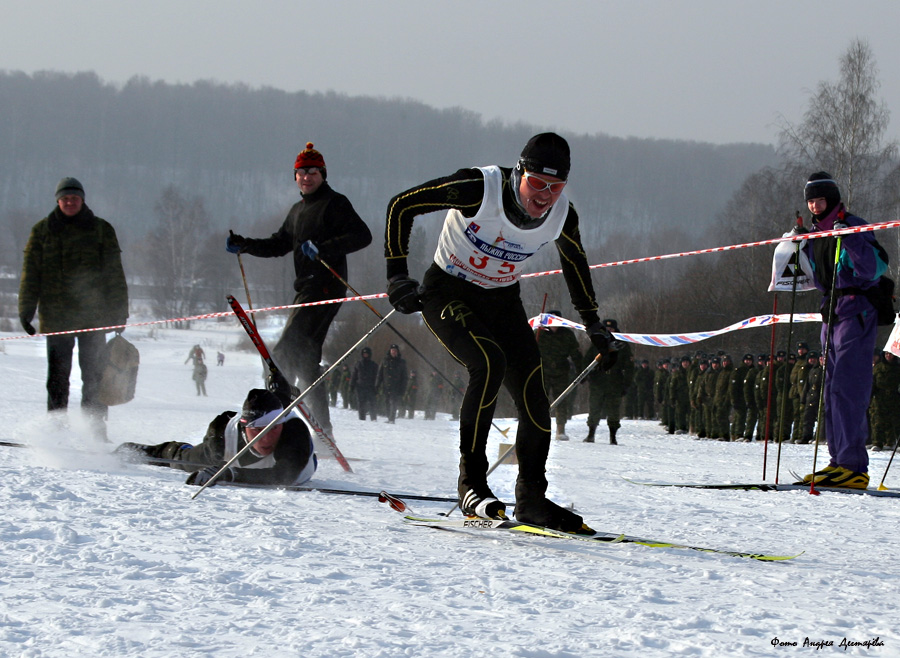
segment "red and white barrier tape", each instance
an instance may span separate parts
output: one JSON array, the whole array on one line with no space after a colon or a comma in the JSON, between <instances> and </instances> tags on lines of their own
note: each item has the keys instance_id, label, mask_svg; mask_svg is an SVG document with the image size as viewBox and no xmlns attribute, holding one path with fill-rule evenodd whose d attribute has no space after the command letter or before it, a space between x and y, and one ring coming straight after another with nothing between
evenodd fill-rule
<instances>
[{"instance_id":1,"label":"red and white barrier tape","mask_svg":"<svg viewBox=\"0 0 900 658\"><path fill-rule=\"evenodd\" d=\"M852 234L900 227L900 221L887 221L843 229L801 234L733 245L647 257L591 265L589 269L596 269L663 260L777 244L783 242L795 242L807 239L815 239L832 236ZM22 335L0 337L0 341L55 335L63 335L99 331L108 331L116 329L195 320L207 319L234 315L228 311L177 318L106 327L40 334L34 336ZM264 312L355 301L386 298L386 293L375 294L297 304L267 307L253 310L247 313L260 313ZM523 274L521 278L529 278L559 274L563 271L559 269L541 272Z\"/></svg>"},{"instance_id":2,"label":"red and white barrier tape","mask_svg":"<svg viewBox=\"0 0 900 658\"><path fill-rule=\"evenodd\" d=\"M843 229L794 235L740 244L647 257L605 263L590 266L591 269L613 267L631 264L664 260L690 256L722 252L760 246L772 245L784 242L795 242L807 239L815 239L832 236L852 234L900 227L900 221L888 221ZM560 269L536 273L523 274L521 278L536 277L562 273Z\"/></svg>"},{"instance_id":3,"label":"red and white barrier tape","mask_svg":"<svg viewBox=\"0 0 900 658\"><path fill-rule=\"evenodd\" d=\"M225 317L234 317L234 312L230 311L210 313L184 317L150 321L94 328L46 333L38 333L32 336L26 334L6 337L0 337L0 341L13 340L58 335L66 335L100 331L109 331L121 328L128 328L161 324ZM383 298L387 297L387 293L378 293L376 294L297 304L267 307L245 311L250 314L312 306L317 306L338 303Z\"/></svg>"}]
</instances>

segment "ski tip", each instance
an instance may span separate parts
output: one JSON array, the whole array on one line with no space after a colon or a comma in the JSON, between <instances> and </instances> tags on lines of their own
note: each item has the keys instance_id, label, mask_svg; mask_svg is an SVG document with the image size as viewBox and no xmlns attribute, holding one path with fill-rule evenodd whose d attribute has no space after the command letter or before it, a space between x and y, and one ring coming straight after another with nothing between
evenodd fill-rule
<instances>
[{"instance_id":1,"label":"ski tip","mask_svg":"<svg viewBox=\"0 0 900 658\"><path fill-rule=\"evenodd\" d=\"M800 551L799 553L791 555L766 555L762 554L758 555L749 555L748 557L761 561L766 561L770 562L775 561L786 561L794 559L803 555L806 551Z\"/></svg>"},{"instance_id":2,"label":"ski tip","mask_svg":"<svg viewBox=\"0 0 900 658\"><path fill-rule=\"evenodd\" d=\"M403 500L382 490L378 496L378 501L382 503L387 503L393 510L400 512L404 512L408 511L408 507Z\"/></svg>"}]
</instances>

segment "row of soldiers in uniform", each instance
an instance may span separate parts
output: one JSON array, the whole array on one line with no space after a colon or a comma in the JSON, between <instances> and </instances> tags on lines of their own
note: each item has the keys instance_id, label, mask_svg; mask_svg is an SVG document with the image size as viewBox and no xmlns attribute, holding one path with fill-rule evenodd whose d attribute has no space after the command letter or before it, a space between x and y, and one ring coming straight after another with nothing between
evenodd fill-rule
<instances>
[{"instance_id":1,"label":"row of soldiers in uniform","mask_svg":"<svg viewBox=\"0 0 900 658\"><path fill-rule=\"evenodd\" d=\"M727 354L711 356L702 353L667 362L658 362L654 385L654 395L660 411L660 419L670 434L691 432L699 437L729 441L761 440L765 437L767 420L770 437L788 442L807 443L812 441L822 384L822 370L818 353L810 352L806 343L799 343L797 355L788 355L781 350L774 357L774 368L769 354L745 354L737 366Z\"/></svg>"},{"instance_id":2,"label":"row of soldiers in uniform","mask_svg":"<svg viewBox=\"0 0 900 658\"><path fill-rule=\"evenodd\" d=\"M765 439L768 424L770 439L802 444L814 441L823 376L824 359L804 342L798 342L796 355L780 351L773 356L745 354L738 365L724 351L712 356L700 352L677 359L659 361L654 372L645 358L636 365L627 343L611 369L594 368L584 383L588 384L588 433L584 441L593 443L599 422L606 417L610 443L615 445L621 417L640 419L659 418L669 434L690 432L701 438L746 442ZM900 360L892 354L878 352L873 359L873 393L869 411L870 427L870 444L875 451L893 445L900 433ZM574 372L583 370L597 354L590 349L582 357L574 331L563 327L541 327L537 331L545 385L549 398L554 401L571 383ZM578 402L572 392L555 409L556 439L567 440L565 426ZM608 319L603 322L611 332L620 331L616 320Z\"/></svg>"},{"instance_id":3,"label":"row of soldiers in uniform","mask_svg":"<svg viewBox=\"0 0 900 658\"><path fill-rule=\"evenodd\" d=\"M459 395L455 395L451 389L451 384L435 371L431 372L428 382L420 383L416 370L407 370L405 359L401 358L399 347L395 344L390 347L379 365L373 361L371 348L363 347L358 361L353 365L345 365L334 371L326 380L330 404L334 407L338 406L339 395L343 408L357 411L360 419L376 420L379 415L386 416L386 422L391 423L397 418L414 418L417 409L423 409L425 420L434 420L438 411L450 413L454 420L458 419ZM464 390L464 382L458 373L452 384L460 391Z\"/></svg>"},{"instance_id":4,"label":"row of soldiers in uniform","mask_svg":"<svg viewBox=\"0 0 900 658\"><path fill-rule=\"evenodd\" d=\"M770 439L801 444L811 443L814 439L823 379L824 358L800 341L796 355L777 352L773 368L770 355L760 353L755 360L752 354L745 354L740 365L735 365L729 355L684 357L678 362L658 362L654 382L654 395L660 410L660 419L670 434L691 432L701 438L735 441L761 440L766 437L767 418ZM891 445L900 433L900 361L888 352L873 356L873 390L869 413L871 446L875 451Z\"/></svg>"}]
</instances>

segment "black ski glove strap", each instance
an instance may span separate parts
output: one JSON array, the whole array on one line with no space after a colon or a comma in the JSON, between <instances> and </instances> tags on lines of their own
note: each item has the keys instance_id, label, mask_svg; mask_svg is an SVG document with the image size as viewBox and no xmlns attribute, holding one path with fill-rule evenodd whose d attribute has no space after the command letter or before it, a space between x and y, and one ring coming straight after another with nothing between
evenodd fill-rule
<instances>
[{"instance_id":1,"label":"black ski glove strap","mask_svg":"<svg viewBox=\"0 0 900 658\"><path fill-rule=\"evenodd\" d=\"M396 310L404 314L412 314L421 311L424 307L420 297L420 287L419 282L405 275L393 277L388 286L388 293L389 301Z\"/></svg>"}]
</instances>

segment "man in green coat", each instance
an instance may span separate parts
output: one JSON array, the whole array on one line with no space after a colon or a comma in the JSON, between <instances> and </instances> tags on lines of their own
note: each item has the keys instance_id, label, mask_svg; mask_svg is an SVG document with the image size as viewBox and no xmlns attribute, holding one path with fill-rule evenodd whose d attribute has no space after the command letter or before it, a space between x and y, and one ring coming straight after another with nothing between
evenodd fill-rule
<instances>
[{"instance_id":1,"label":"man in green coat","mask_svg":"<svg viewBox=\"0 0 900 658\"><path fill-rule=\"evenodd\" d=\"M572 374L573 366L578 366L581 361L581 354L578 342L573 330L567 327L553 326L538 328L536 334L537 344L540 352L544 386L548 398L552 403L567 388L574 378ZM568 440L565 430L566 423L570 415L570 399L563 399L555 410L557 440ZM551 309L550 314L561 318L561 311Z\"/></svg>"},{"instance_id":2,"label":"man in green coat","mask_svg":"<svg viewBox=\"0 0 900 658\"><path fill-rule=\"evenodd\" d=\"M128 293L115 230L107 221L96 216L86 204L84 187L76 178L66 177L59 182L56 191L56 208L34 226L25 249L18 301L19 318L25 331L32 336L37 332L32 324L36 312L39 318L41 334L118 326L120 333L128 317ZM67 408L74 346L77 339L82 383L81 406L91 422L92 430L99 439L106 440L107 407L99 403L98 396L103 366L102 357L106 341L102 331L46 336L48 412L64 412Z\"/></svg>"},{"instance_id":3,"label":"man in green coat","mask_svg":"<svg viewBox=\"0 0 900 658\"><path fill-rule=\"evenodd\" d=\"M594 443L595 439L595 431L605 410L609 432L609 444L617 445L616 433L621 426L620 422L622 401L632 381L634 363L629 342L623 344L618 353L618 357L614 365L606 371L596 366L588 376L589 384L589 397L588 434L584 442ZM597 357L598 352L592 345L585 354L584 367ZM616 320L607 318L603 323L610 332L619 332Z\"/></svg>"}]
</instances>

